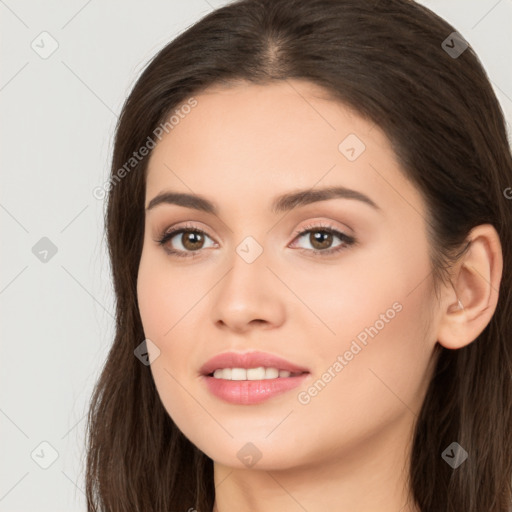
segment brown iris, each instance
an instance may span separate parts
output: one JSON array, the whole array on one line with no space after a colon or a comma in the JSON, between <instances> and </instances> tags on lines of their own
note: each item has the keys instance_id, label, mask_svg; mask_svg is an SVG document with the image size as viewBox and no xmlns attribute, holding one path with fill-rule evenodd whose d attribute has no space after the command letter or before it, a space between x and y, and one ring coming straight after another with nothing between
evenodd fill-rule
<instances>
[{"instance_id":1,"label":"brown iris","mask_svg":"<svg viewBox=\"0 0 512 512\"><path fill-rule=\"evenodd\" d=\"M204 237L202 233L196 232L189 232L191 231L182 233L182 243L184 247L188 250L196 250L201 248L202 243L204 243Z\"/></svg>"},{"instance_id":2,"label":"brown iris","mask_svg":"<svg viewBox=\"0 0 512 512\"><path fill-rule=\"evenodd\" d=\"M332 233L325 231L314 231L310 233L309 239L313 247L317 249L324 249L329 247L332 243ZM322 246L318 247L314 244L319 244Z\"/></svg>"}]
</instances>

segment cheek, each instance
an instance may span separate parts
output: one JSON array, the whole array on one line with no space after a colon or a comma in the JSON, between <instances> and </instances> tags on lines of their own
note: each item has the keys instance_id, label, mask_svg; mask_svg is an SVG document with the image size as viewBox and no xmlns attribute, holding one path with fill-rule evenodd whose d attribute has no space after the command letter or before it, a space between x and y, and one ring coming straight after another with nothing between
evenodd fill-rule
<instances>
[{"instance_id":1,"label":"cheek","mask_svg":"<svg viewBox=\"0 0 512 512\"><path fill-rule=\"evenodd\" d=\"M320 418L328 419L343 431L343 437L354 440L376 431L403 414L418 414L429 379L428 370L433 344L427 338L427 320L424 314L426 295L419 292L416 296L402 297L394 303L395 307L387 308L389 301L383 299L382 306L367 310L367 320L361 324L340 321L335 325L340 332L347 331L347 335L341 335L329 348L324 344L322 350L325 363L319 370L311 387L305 390L308 396L302 396L300 403L309 402L304 408L315 421L309 426L321 435Z\"/></svg>"},{"instance_id":2,"label":"cheek","mask_svg":"<svg viewBox=\"0 0 512 512\"><path fill-rule=\"evenodd\" d=\"M195 369L190 362L197 360L197 348L194 342L198 327L198 315L204 315L204 303L199 299L204 298L210 286L207 279L200 279L169 263L165 256L155 251L143 251L137 279L137 295L140 314L145 336L158 347L159 353L150 366L158 393L166 410L180 428L201 412L194 408L194 403L185 389Z\"/></svg>"},{"instance_id":3,"label":"cheek","mask_svg":"<svg viewBox=\"0 0 512 512\"><path fill-rule=\"evenodd\" d=\"M308 305L324 321L325 327L329 327L333 340L342 342L351 339L375 324L380 331L390 323L400 325L406 315L415 315L422 312L428 300L425 296L431 270L426 239L414 234L414 243L402 244L399 239L409 235L397 233L376 233L374 239L364 247L347 253L336 265L318 266L318 270L296 273L294 280L297 285L298 295L303 296ZM410 313L398 314L397 309L402 307ZM416 334L404 325L410 335L416 338ZM324 329L326 340L329 336L328 330Z\"/></svg>"},{"instance_id":4,"label":"cheek","mask_svg":"<svg viewBox=\"0 0 512 512\"><path fill-rule=\"evenodd\" d=\"M152 265L143 252L139 269L137 283L137 298L140 315L146 337L153 340L160 337L164 331L164 320L166 317L165 312L168 308L163 290L160 271L158 265Z\"/></svg>"},{"instance_id":5,"label":"cheek","mask_svg":"<svg viewBox=\"0 0 512 512\"><path fill-rule=\"evenodd\" d=\"M164 342L171 338L177 328L183 323L187 322L187 317L199 300L204 296L208 289L204 279L200 279L175 265L171 264L163 251L147 251L143 250L137 280L137 295L140 314L145 334L149 338L153 337Z\"/></svg>"},{"instance_id":6,"label":"cheek","mask_svg":"<svg viewBox=\"0 0 512 512\"><path fill-rule=\"evenodd\" d=\"M321 335L330 347L329 341L340 346L380 319L380 315L389 310L388 316L394 317L395 311L392 304L401 303L415 284L411 276L415 269L411 269L393 253L393 247L380 246L373 248L367 248L346 253L339 261L332 264L295 268L282 268L280 273L284 281L293 283L293 290L297 297L312 312L307 314L308 322L318 330L316 336ZM302 321L298 315L293 321Z\"/></svg>"},{"instance_id":7,"label":"cheek","mask_svg":"<svg viewBox=\"0 0 512 512\"><path fill-rule=\"evenodd\" d=\"M173 341L179 333L181 325L178 321L182 314L178 316L180 309L176 299L176 293L167 282L161 266L149 262L143 255L139 269L137 285L138 304L145 337L158 347L152 357L150 368L157 392L164 408L176 424L176 418L187 417L187 397L181 394L181 389L178 383L183 381L183 375L178 373L180 367L187 367L187 365L176 365L177 361L187 361L186 344Z\"/></svg>"},{"instance_id":8,"label":"cheek","mask_svg":"<svg viewBox=\"0 0 512 512\"><path fill-rule=\"evenodd\" d=\"M335 334L324 333L324 342L315 346L315 354L321 353L321 365L317 372L319 379L301 403L310 400L307 406L312 417L319 418L326 415L344 423L343 429L349 429L348 437L359 436L361 425L370 430L402 413L410 414L409 409L417 414L429 380L428 367L435 342L428 330L431 302L429 273L430 269L426 248L418 247L415 255L396 252L391 246L377 254L360 255L357 262L349 263L350 273L340 266L339 275L331 270L333 279L323 281L326 300L317 291L308 296L308 305L317 312Z\"/></svg>"}]
</instances>

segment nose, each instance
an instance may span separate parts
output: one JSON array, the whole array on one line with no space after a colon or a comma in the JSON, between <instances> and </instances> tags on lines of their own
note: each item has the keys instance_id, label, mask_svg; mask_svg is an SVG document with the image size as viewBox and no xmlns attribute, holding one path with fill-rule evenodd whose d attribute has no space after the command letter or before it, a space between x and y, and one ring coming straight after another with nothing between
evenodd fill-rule
<instances>
[{"instance_id":1,"label":"nose","mask_svg":"<svg viewBox=\"0 0 512 512\"><path fill-rule=\"evenodd\" d=\"M286 293L285 287L268 267L269 262L265 250L256 259L246 258L243 252L235 252L230 261L231 266L212 291L212 317L214 324L221 328L239 332L243 332L256 328L269 329L279 327L284 322Z\"/></svg>"}]
</instances>

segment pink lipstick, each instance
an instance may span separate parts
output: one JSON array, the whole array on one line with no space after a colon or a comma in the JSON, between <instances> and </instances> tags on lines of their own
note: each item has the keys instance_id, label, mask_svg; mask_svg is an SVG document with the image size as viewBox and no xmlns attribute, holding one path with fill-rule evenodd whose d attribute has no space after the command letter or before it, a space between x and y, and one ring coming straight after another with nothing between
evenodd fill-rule
<instances>
[{"instance_id":1,"label":"pink lipstick","mask_svg":"<svg viewBox=\"0 0 512 512\"><path fill-rule=\"evenodd\" d=\"M207 388L215 396L229 403L241 405L248 405L257 404L295 388L303 382L311 372L307 369L277 356L267 353L254 351L243 353L228 352L220 354L207 361L201 368L200 372Z\"/></svg>"}]
</instances>

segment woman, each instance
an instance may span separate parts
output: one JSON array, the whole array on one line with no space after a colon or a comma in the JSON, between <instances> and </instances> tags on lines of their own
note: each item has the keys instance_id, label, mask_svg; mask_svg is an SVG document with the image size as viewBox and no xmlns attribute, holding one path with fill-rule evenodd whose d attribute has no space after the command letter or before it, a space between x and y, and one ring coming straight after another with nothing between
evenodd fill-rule
<instances>
[{"instance_id":1,"label":"woman","mask_svg":"<svg viewBox=\"0 0 512 512\"><path fill-rule=\"evenodd\" d=\"M512 446L510 431L512 417L511 238L512 204L507 193L512 182L512 161L503 115L480 61L459 33L428 9L408 0L241 0L210 13L161 50L142 74L125 103L117 129L106 216L106 226L117 305L116 338L93 396L89 418L87 492L89 510L200 511L262 510L423 511L505 512L511 510Z\"/></svg>"}]
</instances>

